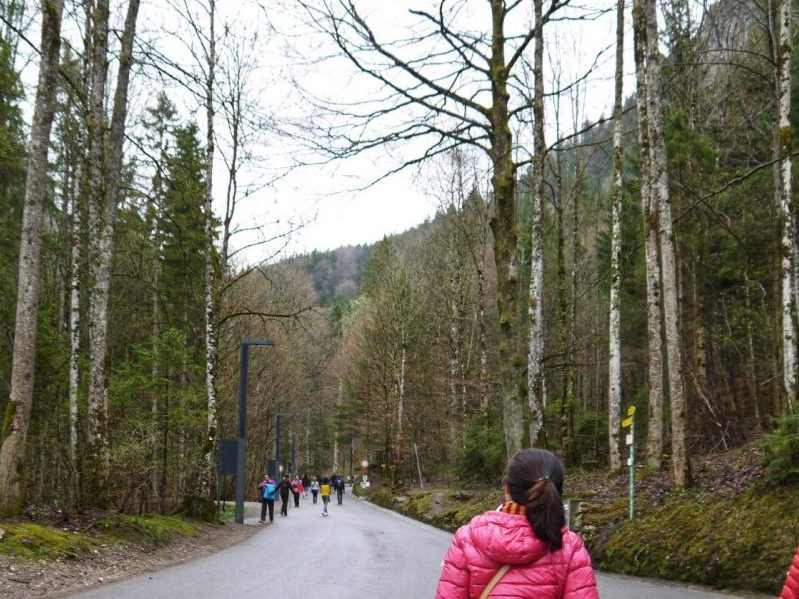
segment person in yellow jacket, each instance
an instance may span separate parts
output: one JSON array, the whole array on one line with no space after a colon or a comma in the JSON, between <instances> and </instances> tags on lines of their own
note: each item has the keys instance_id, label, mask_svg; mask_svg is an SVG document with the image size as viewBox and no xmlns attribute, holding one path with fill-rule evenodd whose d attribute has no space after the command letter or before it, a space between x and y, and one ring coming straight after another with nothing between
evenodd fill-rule
<instances>
[{"instance_id":1,"label":"person in yellow jacket","mask_svg":"<svg viewBox=\"0 0 799 599\"><path fill-rule=\"evenodd\" d=\"M330 500L331 490L331 486L329 478L323 477L321 482L320 489L320 494L322 498L323 504L323 510L322 515L326 517L328 514L328 504Z\"/></svg>"}]
</instances>

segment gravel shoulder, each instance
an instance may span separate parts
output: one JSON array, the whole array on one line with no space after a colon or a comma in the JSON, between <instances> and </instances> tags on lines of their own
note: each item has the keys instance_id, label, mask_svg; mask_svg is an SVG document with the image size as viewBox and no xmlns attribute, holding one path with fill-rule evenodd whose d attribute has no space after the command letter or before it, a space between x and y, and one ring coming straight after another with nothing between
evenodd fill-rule
<instances>
[{"instance_id":1,"label":"gravel shoulder","mask_svg":"<svg viewBox=\"0 0 799 599\"><path fill-rule=\"evenodd\" d=\"M28 598L32 597L59 598L96 586L129 578L143 573L156 571L166 567L225 549L250 537L264 529L256 525L240 525L228 523L223 525L201 524L194 536L175 539L167 545L156 549L132 544L112 544L99 547L90 554L74 559L41 560L32 562L0 555L0 598Z\"/></svg>"}]
</instances>

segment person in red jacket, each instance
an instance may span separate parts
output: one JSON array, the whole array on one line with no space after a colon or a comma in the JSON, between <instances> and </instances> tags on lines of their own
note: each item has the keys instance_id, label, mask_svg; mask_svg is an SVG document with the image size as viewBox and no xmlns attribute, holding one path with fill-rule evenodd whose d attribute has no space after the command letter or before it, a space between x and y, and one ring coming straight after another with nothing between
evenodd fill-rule
<instances>
[{"instance_id":1,"label":"person in red jacket","mask_svg":"<svg viewBox=\"0 0 799 599\"><path fill-rule=\"evenodd\" d=\"M799 599L799 547L793 558L791 565L786 578L786 581L781 592L779 599Z\"/></svg>"},{"instance_id":2,"label":"person in red jacket","mask_svg":"<svg viewBox=\"0 0 799 599\"><path fill-rule=\"evenodd\" d=\"M495 511L487 512L472 519L470 523L459 528L446 555L435 599L477 599L504 565L509 567L496 584L491 594L498 597L525 599L598 599L598 592L589 554L580 536L566 528L563 503L561 497L564 475L563 463L550 452L540 449L527 449L519 452L511 459L503 485L505 503Z\"/></svg>"}]
</instances>

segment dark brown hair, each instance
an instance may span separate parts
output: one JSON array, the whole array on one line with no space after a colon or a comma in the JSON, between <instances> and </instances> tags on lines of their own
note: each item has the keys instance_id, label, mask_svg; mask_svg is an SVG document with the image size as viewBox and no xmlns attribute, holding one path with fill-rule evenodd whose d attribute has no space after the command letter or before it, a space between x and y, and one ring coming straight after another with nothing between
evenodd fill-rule
<instances>
[{"instance_id":1,"label":"dark brown hair","mask_svg":"<svg viewBox=\"0 0 799 599\"><path fill-rule=\"evenodd\" d=\"M555 455L543 449L532 448L518 451L509 462L505 480L512 499L516 503L525 505L527 518L536 535L542 540L549 543L551 552L562 548L562 529L565 525L565 514L561 497L563 485L564 473L563 465Z\"/></svg>"}]
</instances>

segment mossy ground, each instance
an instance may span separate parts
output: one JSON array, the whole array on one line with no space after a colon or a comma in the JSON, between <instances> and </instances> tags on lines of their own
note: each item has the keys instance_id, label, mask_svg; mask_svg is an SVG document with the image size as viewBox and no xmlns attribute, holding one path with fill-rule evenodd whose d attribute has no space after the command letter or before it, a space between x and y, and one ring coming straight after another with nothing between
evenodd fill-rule
<instances>
[{"instance_id":1,"label":"mossy ground","mask_svg":"<svg viewBox=\"0 0 799 599\"><path fill-rule=\"evenodd\" d=\"M0 553L30 559L67 557L72 558L85 554L102 542L97 538L67 530L62 530L49 526L27 522L11 522L5 521L0 523L0 529L5 530L5 535L0 542Z\"/></svg>"},{"instance_id":2,"label":"mossy ground","mask_svg":"<svg viewBox=\"0 0 799 599\"><path fill-rule=\"evenodd\" d=\"M89 527L81 529L49 523L44 523L16 520L0 521L0 528L4 533L0 542L0 553L26 559L77 558L90 552L101 545L112 543L129 543L154 547L163 546L176 537L194 536L197 526L191 522L175 516L130 516L118 514L108 514L98 519Z\"/></svg>"},{"instance_id":3,"label":"mossy ground","mask_svg":"<svg viewBox=\"0 0 799 599\"><path fill-rule=\"evenodd\" d=\"M676 580L724 588L778 594L799 539L799 486L770 486L766 481L761 452L752 447L707 457L696 464L696 486L686 491L676 490L668 472L636 472L636 519L631 523L628 516L628 496L629 478L624 474L610 476L605 472L573 472L568 476L564 496L583 499L582 511L576 529L584 536L596 567L605 571ZM441 487L422 490L394 489L373 485L368 494L372 501L451 532L478 514L496 507L501 498L498 489L461 490Z\"/></svg>"},{"instance_id":4,"label":"mossy ground","mask_svg":"<svg viewBox=\"0 0 799 599\"><path fill-rule=\"evenodd\" d=\"M172 539L178 536L193 536L196 530L195 526L188 521L176 516L160 516L150 515L134 516L120 515L115 517L99 520L95 527L105 535L124 541L132 541L150 543L156 546L162 546L166 544Z\"/></svg>"}]
</instances>

